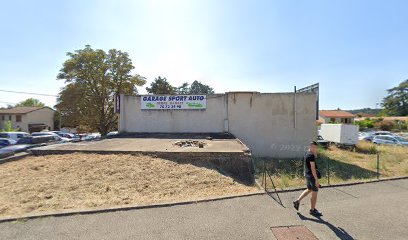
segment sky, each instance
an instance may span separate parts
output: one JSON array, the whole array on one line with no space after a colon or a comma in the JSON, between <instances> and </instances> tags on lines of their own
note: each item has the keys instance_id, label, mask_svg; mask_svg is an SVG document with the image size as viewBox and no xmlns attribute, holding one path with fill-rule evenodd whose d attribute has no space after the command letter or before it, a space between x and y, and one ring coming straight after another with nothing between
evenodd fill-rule
<instances>
[{"instance_id":1,"label":"sky","mask_svg":"<svg viewBox=\"0 0 408 240\"><path fill-rule=\"evenodd\" d=\"M134 72L147 78L147 85L138 88L140 94L146 93L145 88L158 76L166 77L172 85L179 86L184 82L192 82L196 80L209 85L218 93L234 91L287 92L316 83L320 83L320 109L354 109L368 107L375 108L387 94L386 89L396 86L408 77L408 13L408 1L348 0L264 0L202 0L78 1L74 0L68 1L10 1L0 0L0 90L30 92L57 95L65 83L55 78L67 58L66 53L81 49L88 44L95 49L109 50L113 48L128 52L135 67ZM0 92L0 107L15 103L34 96L52 107L57 102L55 97Z\"/></svg>"}]
</instances>

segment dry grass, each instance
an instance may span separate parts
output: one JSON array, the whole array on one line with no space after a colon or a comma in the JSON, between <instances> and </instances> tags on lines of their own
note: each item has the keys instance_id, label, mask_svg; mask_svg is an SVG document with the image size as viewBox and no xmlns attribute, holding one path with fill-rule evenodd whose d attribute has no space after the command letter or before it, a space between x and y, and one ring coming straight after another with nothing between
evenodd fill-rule
<instances>
[{"instance_id":1,"label":"dry grass","mask_svg":"<svg viewBox=\"0 0 408 240\"><path fill-rule=\"evenodd\" d=\"M408 176L408 147L385 145L376 146L371 143L363 142L358 144L356 152L342 149L332 146L328 149L320 149L318 156L317 163L322 174L321 184L328 184L327 172L328 163L330 167L330 183L340 183L372 180L377 178L377 151L379 155L379 168L380 178L397 177ZM303 159L293 160L288 160L266 159L266 166L270 169L275 186L279 189L284 189L290 187L305 187L305 181L303 175ZM256 177L258 182L261 182L262 162L254 165L257 169ZM273 186L268 178L266 187L270 188Z\"/></svg>"},{"instance_id":2,"label":"dry grass","mask_svg":"<svg viewBox=\"0 0 408 240\"><path fill-rule=\"evenodd\" d=\"M0 216L14 216L22 214L56 210L77 209L88 209L98 207L109 207L130 204L148 204L173 201L195 200L205 198L241 193L256 192L257 188L241 184L215 170L203 167L199 167L189 164L180 164L167 160L146 156L115 155L77 154L61 155L29 157L19 161L7 163L0 165Z\"/></svg>"}]
</instances>

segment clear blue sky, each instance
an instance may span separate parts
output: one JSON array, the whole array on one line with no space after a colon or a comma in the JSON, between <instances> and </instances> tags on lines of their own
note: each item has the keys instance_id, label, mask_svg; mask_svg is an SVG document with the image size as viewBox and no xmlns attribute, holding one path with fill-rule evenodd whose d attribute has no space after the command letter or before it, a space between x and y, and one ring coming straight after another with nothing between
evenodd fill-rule
<instances>
[{"instance_id":1,"label":"clear blue sky","mask_svg":"<svg viewBox=\"0 0 408 240\"><path fill-rule=\"evenodd\" d=\"M408 1L344 0L333 1L295 0L267 1L233 0L103 1L1 1L0 20L0 89L57 94L64 83L56 80L56 76L66 58L66 52L82 48L87 44L106 50L113 48L128 52L136 68L135 72L147 77L148 84L159 75L165 77L174 85L197 80L210 85L218 92L235 91L249 91L272 92L292 91L294 86L301 87L319 82L321 87L321 109L375 107L386 94L385 90L408 78ZM0 102L14 103L32 96L0 92ZM56 103L54 97L36 97L52 106ZM138 90L145 94L146 85Z\"/></svg>"}]
</instances>

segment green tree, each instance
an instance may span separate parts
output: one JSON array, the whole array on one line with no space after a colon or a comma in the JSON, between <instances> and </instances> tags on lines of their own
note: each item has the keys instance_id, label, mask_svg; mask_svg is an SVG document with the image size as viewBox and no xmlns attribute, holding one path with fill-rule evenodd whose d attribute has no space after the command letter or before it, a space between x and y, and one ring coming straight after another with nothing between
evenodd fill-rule
<instances>
[{"instance_id":1,"label":"green tree","mask_svg":"<svg viewBox=\"0 0 408 240\"><path fill-rule=\"evenodd\" d=\"M214 89L209 86L201 83L196 80L191 84L189 94L214 94Z\"/></svg>"},{"instance_id":2,"label":"green tree","mask_svg":"<svg viewBox=\"0 0 408 240\"><path fill-rule=\"evenodd\" d=\"M398 86L387 90L388 94L383 100L382 105L384 109L385 114L393 116L407 116L408 114L408 80L404 80L406 81L401 82Z\"/></svg>"},{"instance_id":3,"label":"green tree","mask_svg":"<svg viewBox=\"0 0 408 240\"><path fill-rule=\"evenodd\" d=\"M160 77L155 78L155 79L150 85L150 87L146 87L147 92L153 94L176 94L177 92L177 88L172 86L167 80L166 78L163 78L159 76Z\"/></svg>"},{"instance_id":4,"label":"green tree","mask_svg":"<svg viewBox=\"0 0 408 240\"><path fill-rule=\"evenodd\" d=\"M15 107L43 107L46 105L40 101L40 100L32 98L29 98L16 104Z\"/></svg>"},{"instance_id":5,"label":"green tree","mask_svg":"<svg viewBox=\"0 0 408 240\"><path fill-rule=\"evenodd\" d=\"M112 49L107 52L99 49L93 49L87 44L84 49L77 50L73 53L67 52L69 59L65 61L56 79L65 80L66 85L59 94L56 107L60 111L63 125L67 124L71 126L81 125L89 129L98 131L103 135L115 128L117 121L117 117L114 113L114 96L120 94L137 94L137 86L141 86L145 84L145 78L137 74L131 74L134 67L128 53L116 49Z\"/></svg>"},{"instance_id":6,"label":"green tree","mask_svg":"<svg viewBox=\"0 0 408 240\"><path fill-rule=\"evenodd\" d=\"M189 94L190 91L189 84L186 82L184 83L179 87L177 89L177 94Z\"/></svg>"}]
</instances>

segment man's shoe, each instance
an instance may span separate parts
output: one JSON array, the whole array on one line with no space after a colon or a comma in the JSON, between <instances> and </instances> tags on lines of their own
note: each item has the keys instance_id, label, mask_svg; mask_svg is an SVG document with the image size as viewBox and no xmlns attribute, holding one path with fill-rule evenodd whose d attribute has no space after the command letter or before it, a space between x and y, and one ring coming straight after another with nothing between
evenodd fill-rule
<instances>
[{"instance_id":1,"label":"man's shoe","mask_svg":"<svg viewBox=\"0 0 408 240\"><path fill-rule=\"evenodd\" d=\"M298 212L299 208L300 202L297 200L293 202L294 209L295 208Z\"/></svg>"},{"instance_id":2,"label":"man's shoe","mask_svg":"<svg viewBox=\"0 0 408 240\"><path fill-rule=\"evenodd\" d=\"M316 209L311 210L313 209L311 209L309 212L310 214L316 217L319 217L324 215Z\"/></svg>"}]
</instances>

